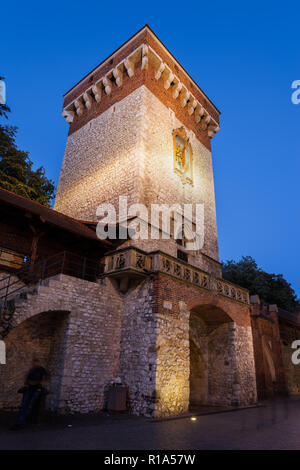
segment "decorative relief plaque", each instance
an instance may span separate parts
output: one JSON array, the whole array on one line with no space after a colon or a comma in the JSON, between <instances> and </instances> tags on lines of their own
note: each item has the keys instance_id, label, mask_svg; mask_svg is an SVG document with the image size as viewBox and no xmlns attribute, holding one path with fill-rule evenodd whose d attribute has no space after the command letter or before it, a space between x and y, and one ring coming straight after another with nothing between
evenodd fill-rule
<instances>
[{"instance_id":1,"label":"decorative relief plaque","mask_svg":"<svg viewBox=\"0 0 300 470\"><path fill-rule=\"evenodd\" d=\"M182 127L173 131L173 149L174 167L174 171L179 174L184 185L186 183L193 184L193 159L192 148L186 133L185 129Z\"/></svg>"}]
</instances>

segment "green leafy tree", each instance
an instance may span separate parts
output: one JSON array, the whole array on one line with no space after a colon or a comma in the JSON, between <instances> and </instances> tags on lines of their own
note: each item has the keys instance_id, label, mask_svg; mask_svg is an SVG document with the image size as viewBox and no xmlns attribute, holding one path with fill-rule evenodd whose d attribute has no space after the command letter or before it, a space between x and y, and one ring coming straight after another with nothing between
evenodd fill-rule
<instances>
[{"instance_id":1,"label":"green leafy tree","mask_svg":"<svg viewBox=\"0 0 300 470\"><path fill-rule=\"evenodd\" d=\"M267 273L260 268L258 266L255 260L251 256L241 257L241 260L236 262L232 260L226 261L222 265L223 278L240 286L249 289L251 295L258 295L267 302L272 304L276 304L280 307L287 310L294 311L298 304L295 292L291 286L291 284L287 282L281 274L275 274Z\"/></svg>"},{"instance_id":2,"label":"green leafy tree","mask_svg":"<svg viewBox=\"0 0 300 470\"><path fill-rule=\"evenodd\" d=\"M33 167L33 163L30 158L28 152L18 149L15 141L16 137L17 128L13 126L6 126L0 125L0 187L33 200L49 207L54 196L55 188L53 181L47 178L44 167L40 167L34 171ZM0 116L5 117L10 110L6 105L0 104Z\"/></svg>"}]
</instances>

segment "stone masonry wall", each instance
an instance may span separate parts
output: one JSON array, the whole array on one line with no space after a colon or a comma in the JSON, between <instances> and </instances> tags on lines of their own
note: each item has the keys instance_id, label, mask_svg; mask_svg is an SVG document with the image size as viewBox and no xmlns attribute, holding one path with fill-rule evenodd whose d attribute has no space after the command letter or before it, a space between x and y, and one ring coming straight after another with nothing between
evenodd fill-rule
<instances>
[{"instance_id":1,"label":"stone masonry wall","mask_svg":"<svg viewBox=\"0 0 300 470\"><path fill-rule=\"evenodd\" d=\"M44 329L40 319L36 325L36 342L25 341L30 346L27 357L37 354L42 357L51 368L55 362L60 363L59 372L52 375L50 387L54 395L50 399L50 406L62 412L85 412L102 410L104 398L103 394L105 385L119 372L120 338L121 330L121 298L109 280L105 280L102 285L81 280L64 275L61 275L54 279L50 279L48 285L39 286L38 293L18 303L14 314L10 333L7 337L8 343L8 357L10 353L10 337L17 335L19 330L22 336L24 329L34 318L38 319L42 313L42 318L46 318L54 312L63 312L68 313L68 320L65 326L63 340L59 347L57 334L47 337L44 343L40 340L39 332L42 338ZM20 381L18 377L18 364L22 355L22 339L14 343L17 350L13 362L3 367L8 367L6 374L10 375L16 386ZM27 367L31 366L26 359Z\"/></svg>"},{"instance_id":2,"label":"stone masonry wall","mask_svg":"<svg viewBox=\"0 0 300 470\"><path fill-rule=\"evenodd\" d=\"M159 312L157 320L157 359L156 382L157 401L155 409L155 416L168 416L183 413L188 410L189 402L189 377L190 373L189 362L189 311L183 310L178 314L174 314L171 310L167 313Z\"/></svg>"},{"instance_id":3,"label":"stone masonry wall","mask_svg":"<svg viewBox=\"0 0 300 470\"><path fill-rule=\"evenodd\" d=\"M234 325L233 323L223 323L218 326L209 334L208 339L208 403L212 405L232 405L236 397L236 392L234 388L235 372L237 360L235 356L234 341L232 332Z\"/></svg>"},{"instance_id":4,"label":"stone masonry wall","mask_svg":"<svg viewBox=\"0 0 300 470\"><path fill-rule=\"evenodd\" d=\"M147 416L153 415L154 409L156 383L155 379L156 375L156 369L157 347L156 343L157 323L156 305L153 293L153 282L147 278L144 282L138 283L133 287L124 295L122 315L121 350L120 359L120 374L123 381L129 387L130 403L131 412L135 414L143 414Z\"/></svg>"},{"instance_id":5,"label":"stone masonry wall","mask_svg":"<svg viewBox=\"0 0 300 470\"><path fill-rule=\"evenodd\" d=\"M198 315L191 313L190 315L189 328L190 350L190 404L193 405L206 404L208 401L208 371L209 367L208 360L208 336L207 325Z\"/></svg>"},{"instance_id":6,"label":"stone masonry wall","mask_svg":"<svg viewBox=\"0 0 300 470\"><path fill-rule=\"evenodd\" d=\"M200 318L196 315L192 313L190 325L193 341L197 343L204 365L204 371L202 371L202 385L199 381L200 378L198 374L198 383L194 380L195 383L190 382L191 386L198 387L198 394L202 389L202 395L201 399L195 402L230 406L241 404L251 404L256 402L255 379L255 373L253 361L251 362L251 355L253 358L253 352L251 332L250 328L236 326L233 322L225 323L221 324L213 329L198 326ZM194 362L197 358L190 356L190 373L192 374L194 366ZM197 390L191 388L191 403ZM197 319L197 325L195 325L195 319Z\"/></svg>"},{"instance_id":7,"label":"stone masonry wall","mask_svg":"<svg viewBox=\"0 0 300 470\"><path fill-rule=\"evenodd\" d=\"M256 381L255 366L253 342L251 327L244 327L240 325L235 325L234 332L234 341L237 360L236 373L234 384L234 390L238 404L255 404L257 400L257 394Z\"/></svg>"},{"instance_id":8,"label":"stone masonry wall","mask_svg":"<svg viewBox=\"0 0 300 470\"><path fill-rule=\"evenodd\" d=\"M108 202L118 207L118 195L128 195L130 204L137 202L137 188L140 154L141 106L143 88L141 87L132 93L68 137L63 161L61 169L54 209L78 219L96 221L96 209L100 203Z\"/></svg>"},{"instance_id":9,"label":"stone masonry wall","mask_svg":"<svg viewBox=\"0 0 300 470\"><path fill-rule=\"evenodd\" d=\"M51 385L49 398L53 404L57 404L58 394L58 377L63 370L61 362L56 360L59 352L63 348L56 348L53 351L51 346L58 342L61 337L60 331L66 320L66 315L62 312L49 313L35 316L27 320L11 331L11 332L5 339L7 355L6 365L0 367L0 409L13 409L19 406L22 396L16 391L23 386L25 377L31 365L32 359L38 357L42 365L50 372L51 378Z\"/></svg>"},{"instance_id":10,"label":"stone masonry wall","mask_svg":"<svg viewBox=\"0 0 300 470\"><path fill-rule=\"evenodd\" d=\"M178 174L174 172L172 131L184 125L178 120L173 112L163 104L155 95L145 88L143 96L142 115L142 131L143 157L140 168L141 176L140 181L142 198L141 202L147 205L154 203L160 204L164 203L170 205L178 203L204 204L204 243L203 252L218 261L218 250L213 172L212 167L211 152L199 141L194 132L187 130L193 153L193 174L194 180L193 185L183 184ZM176 243L171 244L168 240L159 244L161 250L176 256ZM191 264L198 262L191 259Z\"/></svg>"}]
</instances>

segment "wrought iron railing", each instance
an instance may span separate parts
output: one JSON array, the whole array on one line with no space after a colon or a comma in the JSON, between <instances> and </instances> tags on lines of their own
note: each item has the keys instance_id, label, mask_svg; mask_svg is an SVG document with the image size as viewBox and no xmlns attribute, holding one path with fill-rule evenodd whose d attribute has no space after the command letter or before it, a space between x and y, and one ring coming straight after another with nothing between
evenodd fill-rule
<instances>
[{"instance_id":1,"label":"wrought iron railing","mask_svg":"<svg viewBox=\"0 0 300 470\"><path fill-rule=\"evenodd\" d=\"M2 309L6 306L8 301L24 290L27 286L33 286L46 279L59 274L64 274L92 282L96 282L101 276L104 270L104 266L100 263L99 259L95 260L65 251L60 253L56 254L30 266L20 269L0 280L0 302Z\"/></svg>"}]
</instances>

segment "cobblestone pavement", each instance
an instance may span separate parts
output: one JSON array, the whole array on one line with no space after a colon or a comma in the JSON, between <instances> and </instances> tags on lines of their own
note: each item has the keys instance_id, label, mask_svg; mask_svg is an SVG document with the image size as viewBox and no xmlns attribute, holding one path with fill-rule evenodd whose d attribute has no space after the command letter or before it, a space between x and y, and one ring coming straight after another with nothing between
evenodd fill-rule
<instances>
[{"instance_id":1,"label":"cobblestone pavement","mask_svg":"<svg viewBox=\"0 0 300 470\"><path fill-rule=\"evenodd\" d=\"M216 414L197 416L196 421L192 421L190 417L179 419L154 422L141 418L122 416L109 416L104 414L87 418L67 418L59 419L43 425L37 429L28 429L15 432L8 430L9 420L0 419L0 449L105 449L109 450L140 449L289 449L300 449L300 397L287 400L277 400L273 402L266 402L260 407Z\"/></svg>"}]
</instances>

